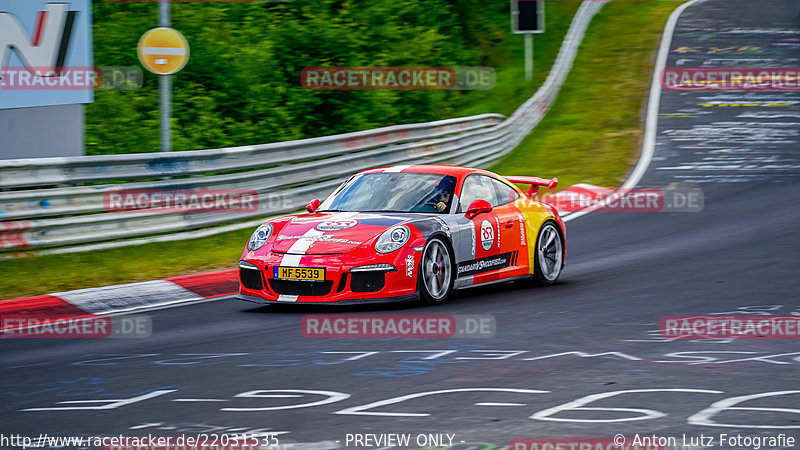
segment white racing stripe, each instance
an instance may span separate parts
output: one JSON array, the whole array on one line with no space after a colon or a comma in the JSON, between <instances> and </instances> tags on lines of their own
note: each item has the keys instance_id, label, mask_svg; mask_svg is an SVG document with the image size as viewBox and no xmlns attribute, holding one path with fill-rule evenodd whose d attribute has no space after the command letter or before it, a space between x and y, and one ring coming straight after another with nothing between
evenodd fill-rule
<instances>
[{"instance_id":1,"label":"white racing stripe","mask_svg":"<svg viewBox=\"0 0 800 450\"><path fill-rule=\"evenodd\" d=\"M313 227L305 232L301 238L296 240L288 250L281 260L278 266L299 267L302 258L315 240L314 238L322 236L325 233ZM343 212L335 215L327 220L334 221L338 221L350 218L358 214L357 212ZM297 295L279 295L278 302L296 302L298 297Z\"/></svg>"},{"instance_id":2,"label":"white racing stripe","mask_svg":"<svg viewBox=\"0 0 800 450\"><path fill-rule=\"evenodd\" d=\"M316 238L321 236L325 233L314 228L310 228L299 240L298 238L288 250L286 255L284 255L280 264L283 266L297 267L305 253L314 242Z\"/></svg>"},{"instance_id":3,"label":"white racing stripe","mask_svg":"<svg viewBox=\"0 0 800 450\"><path fill-rule=\"evenodd\" d=\"M412 167L412 165L397 165L388 168L383 171L386 172L400 172L408 168Z\"/></svg>"}]
</instances>

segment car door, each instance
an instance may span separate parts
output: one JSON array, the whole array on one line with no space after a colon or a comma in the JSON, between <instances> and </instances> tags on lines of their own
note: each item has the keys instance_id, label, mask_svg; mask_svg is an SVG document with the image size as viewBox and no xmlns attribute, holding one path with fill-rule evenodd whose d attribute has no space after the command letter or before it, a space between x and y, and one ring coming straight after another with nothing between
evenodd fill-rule
<instances>
[{"instance_id":1,"label":"car door","mask_svg":"<svg viewBox=\"0 0 800 450\"><path fill-rule=\"evenodd\" d=\"M499 223L500 233L500 255L506 255L510 260L509 265L500 269L501 278L528 274L527 262L528 254L527 237L525 233L525 227L524 218L517 207L516 202L520 197L519 193L512 187L499 179L490 178L496 192L496 201L493 205L493 210Z\"/></svg>"},{"instance_id":2,"label":"car door","mask_svg":"<svg viewBox=\"0 0 800 450\"><path fill-rule=\"evenodd\" d=\"M470 219L463 216L470 204L476 200L484 200L493 205L498 204L497 191L490 177L480 174L470 174L464 179L459 197L459 220L471 225L470 253L473 259L468 259L458 262L458 276L463 279L456 285L465 285L478 284L498 279L500 270L509 266L511 261L509 255L502 255L502 238L500 221L495 211L480 214Z\"/></svg>"}]
</instances>

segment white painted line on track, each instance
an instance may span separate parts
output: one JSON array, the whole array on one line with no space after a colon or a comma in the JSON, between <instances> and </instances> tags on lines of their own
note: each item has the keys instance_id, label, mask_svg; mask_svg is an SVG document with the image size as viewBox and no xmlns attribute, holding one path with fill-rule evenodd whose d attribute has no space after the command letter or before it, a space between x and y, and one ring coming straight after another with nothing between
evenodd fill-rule
<instances>
[{"instance_id":1,"label":"white painted line on track","mask_svg":"<svg viewBox=\"0 0 800 450\"><path fill-rule=\"evenodd\" d=\"M485 406L498 407L521 406L526 406L526 404L524 403L518 403L496 402L477 402L479 403L474 403L475 406Z\"/></svg>"},{"instance_id":2,"label":"white painted line on track","mask_svg":"<svg viewBox=\"0 0 800 450\"><path fill-rule=\"evenodd\" d=\"M645 131L642 148L639 160L630 175L619 189L629 189L637 186L651 164L654 153L658 121L658 113L660 105L661 87L659 74L665 69L675 28L680 15L689 7L707 0L692 0L679 6L673 11L668 20L663 33L655 66L652 79L645 122ZM582 210L570 214L564 217L565 222L581 217L600 208L601 202Z\"/></svg>"},{"instance_id":3,"label":"white painted line on track","mask_svg":"<svg viewBox=\"0 0 800 450\"><path fill-rule=\"evenodd\" d=\"M119 316L137 313L141 313L160 310L169 309L185 306L193 305L217 301L220 300L228 300L233 299L235 294L230 294L232 295L219 296L201 299L188 299L175 301L167 304L162 304L138 308L137 309L113 311L102 313L100 314L111 316Z\"/></svg>"}]
</instances>

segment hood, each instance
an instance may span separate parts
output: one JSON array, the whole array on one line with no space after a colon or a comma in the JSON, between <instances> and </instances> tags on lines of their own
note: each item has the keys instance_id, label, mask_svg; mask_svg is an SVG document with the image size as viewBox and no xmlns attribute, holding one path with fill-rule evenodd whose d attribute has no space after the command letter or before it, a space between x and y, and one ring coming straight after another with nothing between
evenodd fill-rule
<instances>
[{"instance_id":1,"label":"hood","mask_svg":"<svg viewBox=\"0 0 800 450\"><path fill-rule=\"evenodd\" d=\"M288 253L294 244L299 245L293 250L307 254L338 254L347 252L371 240L387 229L395 225L402 224L421 216L413 213L405 214L401 213L383 214L378 213L325 212L294 216L284 224L276 235L272 250L283 253Z\"/></svg>"}]
</instances>

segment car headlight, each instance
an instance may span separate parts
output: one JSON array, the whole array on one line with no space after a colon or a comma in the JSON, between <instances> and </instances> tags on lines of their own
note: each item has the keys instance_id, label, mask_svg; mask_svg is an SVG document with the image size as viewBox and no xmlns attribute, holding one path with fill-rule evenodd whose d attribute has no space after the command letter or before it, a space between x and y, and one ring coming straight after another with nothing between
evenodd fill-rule
<instances>
[{"instance_id":1,"label":"car headlight","mask_svg":"<svg viewBox=\"0 0 800 450\"><path fill-rule=\"evenodd\" d=\"M248 250L253 251L258 249L264 245L270 237L273 231L273 228L271 224L264 224L259 226L251 236L248 242L247 247Z\"/></svg>"},{"instance_id":2,"label":"car headlight","mask_svg":"<svg viewBox=\"0 0 800 450\"><path fill-rule=\"evenodd\" d=\"M382 234L378 239L375 246L376 251L380 253L389 253L397 250L403 246L409 239L411 233L409 228L403 224L389 229Z\"/></svg>"}]
</instances>

